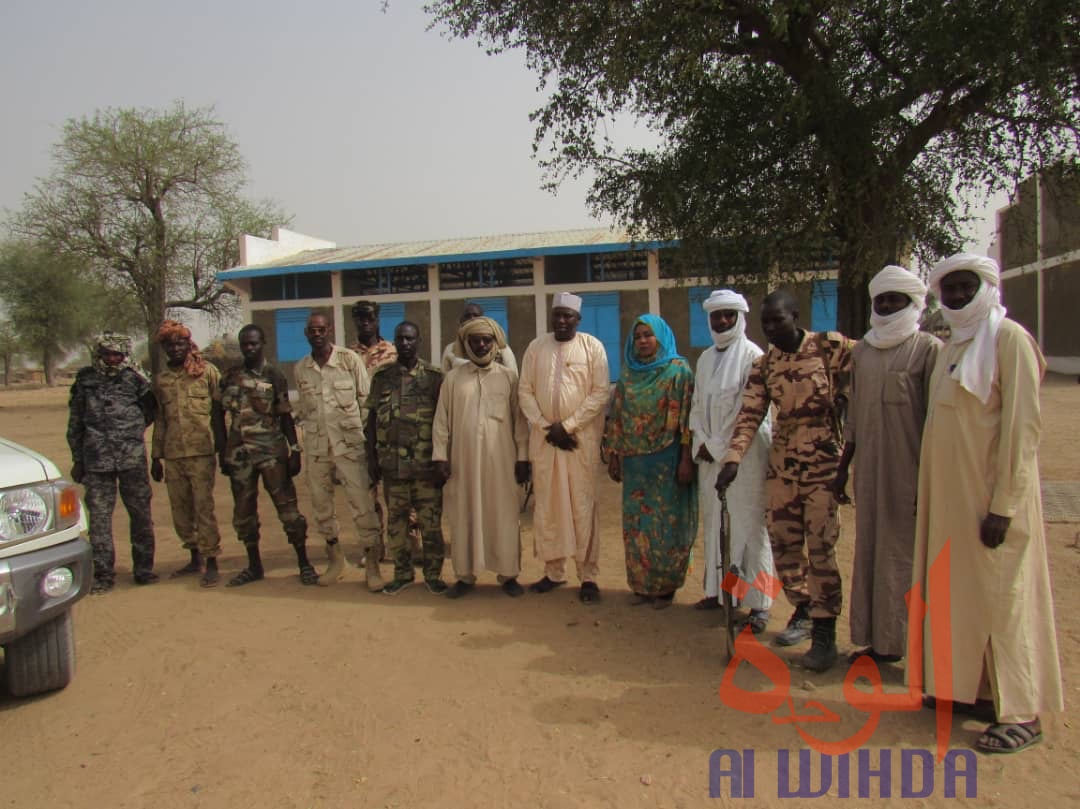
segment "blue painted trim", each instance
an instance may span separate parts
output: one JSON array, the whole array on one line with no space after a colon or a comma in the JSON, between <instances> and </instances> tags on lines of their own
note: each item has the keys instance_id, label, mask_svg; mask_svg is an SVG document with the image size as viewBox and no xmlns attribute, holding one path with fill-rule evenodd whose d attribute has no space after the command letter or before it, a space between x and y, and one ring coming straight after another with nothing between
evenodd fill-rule
<instances>
[{"instance_id":1,"label":"blue painted trim","mask_svg":"<svg viewBox=\"0 0 1080 809\"><path fill-rule=\"evenodd\" d=\"M578 245L439 255L403 257L398 258L294 265L267 268L223 270L216 277L221 280L260 277L297 273L320 272L376 268L388 268L421 264L425 265L467 261L521 258L537 256L602 253L660 249L678 246L680 242L676 240L633 243L612 243L592 245Z\"/></svg>"}]
</instances>

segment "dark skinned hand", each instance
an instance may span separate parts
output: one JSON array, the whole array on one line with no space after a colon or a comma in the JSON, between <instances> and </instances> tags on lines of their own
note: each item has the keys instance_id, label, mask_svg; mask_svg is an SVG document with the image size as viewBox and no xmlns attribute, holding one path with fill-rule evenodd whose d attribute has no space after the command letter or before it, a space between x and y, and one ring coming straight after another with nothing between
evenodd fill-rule
<instances>
[{"instance_id":1,"label":"dark skinned hand","mask_svg":"<svg viewBox=\"0 0 1080 809\"><path fill-rule=\"evenodd\" d=\"M980 525L980 538L983 544L990 549L994 549L1004 543L1008 529L1011 523L1011 518L1002 516L989 512Z\"/></svg>"},{"instance_id":2,"label":"dark skinned hand","mask_svg":"<svg viewBox=\"0 0 1080 809\"><path fill-rule=\"evenodd\" d=\"M714 459L705 444L703 443L700 447L696 456L697 459L708 463L714 462Z\"/></svg>"},{"instance_id":3,"label":"dark skinned hand","mask_svg":"<svg viewBox=\"0 0 1080 809\"><path fill-rule=\"evenodd\" d=\"M222 475L226 476L230 476L230 468L228 462L227 462L225 453L220 453L218 457L219 463L219 467Z\"/></svg>"},{"instance_id":4,"label":"dark skinned hand","mask_svg":"<svg viewBox=\"0 0 1080 809\"><path fill-rule=\"evenodd\" d=\"M517 461L515 464L515 469L514 473L516 482L520 485L527 484L531 477L531 464L527 461Z\"/></svg>"},{"instance_id":5,"label":"dark skinned hand","mask_svg":"<svg viewBox=\"0 0 1080 809\"><path fill-rule=\"evenodd\" d=\"M301 453L297 452L291 452L288 459L287 467L290 478L295 477L301 472Z\"/></svg>"},{"instance_id":6,"label":"dark skinned hand","mask_svg":"<svg viewBox=\"0 0 1080 809\"><path fill-rule=\"evenodd\" d=\"M164 475L162 463L160 459L152 459L150 467L150 474L152 479L156 482L162 482Z\"/></svg>"},{"instance_id":7,"label":"dark skinned hand","mask_svg":"<svg viewBox=\"0 0 1080 809\"><path fill-rule=\"evenodd\" d=\"M681 453L679 464L677 468L677 483L682 486L687 486L694 480L695 474L695 469L688 448Z\"/></svg>"},{"instance_id":8,"label":"dark skinned hand","mask_svg":"<svg viewBox=\"0 0 1080 809\"><path fill-rule=\"evenodd\" d=\"M450 478L451 474L451 467L449 461L433 461L433 480L436 486L440 488L446 484Z\"/></svg>"},{"instance_id":9,"label":"dark skinned hand","mask_svg":"<svg viewBox=\"0 0 1080 809\"><path fill-rule=\"evenodd\" d=\"M842 504L850 504L851 500L846 491L848 480L848 471L843 469L838 469L837 473L834 479L828 484L827 489L830 491L837 503Z\"/></svg>"},{"instance_id":10,"label":"dark skinned hand","mask_svg":"<svg viewBox=\"0 0 1080 809\"><path fill-rule=\"evenodd\" d=\"M615 482L622 482L621 461L619 456L613 453L609 455L608 464L608 473L610 478Z\"/></svg>"},{"instance_id":11,"label":"dark skinned hand","mask_svg":"<svg viewBox=\"0 0 1080 809\"><path fill-rule=\"evenodd\" d=\"M548 429L546 440L558 448L567 451L571 451L577 448L578 444L577 439L566 431L561 422L555 422Z\"/></svg>"},{"instance_id":12,"label":"dark skinned hand","mask_svg":"<svg viewBox=\"0 0 1080 809\"><path fill-rule=\"evenodd\" d=\"M82 483L84 478L84 466L80 461L73 464L70 473L72 481L76 483Z\"/></svg>"},{"instance_id":13,"label":"dark skinned hand","mask_svg":"<svg viewBox=\"0 0 1080 809\"><path fill-rule=\"evenodd\" d=\"M738 464L733 462L728 462L720 469L715 486L718 496L723 495L726 490L735 479L738 472Z\"/></svg>"}]
</instances>

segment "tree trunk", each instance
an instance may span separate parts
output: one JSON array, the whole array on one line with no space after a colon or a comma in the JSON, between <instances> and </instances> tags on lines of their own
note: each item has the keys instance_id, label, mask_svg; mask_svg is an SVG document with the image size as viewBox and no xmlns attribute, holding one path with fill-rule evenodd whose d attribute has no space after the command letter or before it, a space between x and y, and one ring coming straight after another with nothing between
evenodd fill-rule
<instances>
[{"instance_id":1,"label":"tree trunk","mask_svg":"<svg viewBox=\"0 0 1080 809\"><path fill-rule=\"evenodd\" d=\"M45 384L50 387L53 383L53 366L54 362L52 346L46 344L42 351L42 358Z\"/></svg>"},{"instance_id":2,"label":"tree trunk","mask_svg":"<svg viewBox=\"0 0 1080 809\"><path fill-rule=\"evenodd\" d=\"M837 328L843 335L860 340L869 327L870 303L868 286L870 276L864 272L858 274L841 270L838 283L837 320Z\"/></svg>"}]
</instances>

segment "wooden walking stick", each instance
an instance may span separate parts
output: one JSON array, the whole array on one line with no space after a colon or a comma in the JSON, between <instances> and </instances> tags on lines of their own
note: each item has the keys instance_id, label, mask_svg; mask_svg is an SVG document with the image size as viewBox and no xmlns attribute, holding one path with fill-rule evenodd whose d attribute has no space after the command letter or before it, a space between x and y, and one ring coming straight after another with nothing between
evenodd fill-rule
<instances>
[{"instance_id":1,"label":"wooden walking stick","mask_svg":"<svg viewBox=\"0 0 1080 809\"><path fill-rule=\"evenodd\" d=\"M735 656L735 621L733 599L730 589L724 586L724 579L728 570L732 569L731 558L732 554L731 543L731 521L725 492L720 495L721 507L720 540L720 559L718 565L720 576L720 588L725 618L725 626L726 653L729 661Z\"/></svg>"}]
</instances>

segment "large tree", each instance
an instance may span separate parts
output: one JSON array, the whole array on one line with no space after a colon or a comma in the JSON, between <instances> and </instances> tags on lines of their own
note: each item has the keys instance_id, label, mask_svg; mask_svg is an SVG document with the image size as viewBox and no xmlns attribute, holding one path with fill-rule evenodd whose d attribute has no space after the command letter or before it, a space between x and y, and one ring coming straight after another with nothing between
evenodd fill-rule
<instances>
[{"instance_id":1,"label":"large tree","mask_svg":"<svg viewBox=\"0 0 1080 809\"><path fill-rule=\"evenodd\" d=\"M14 232L52 245L56 249L82 257L111 283L129 289L141 307L146 334L152 335L170 308L191 309L221 316L235 305L230 292L215 282L216 271L236 265L239 259L238 236L243 233L268 236L273 225L288 223L285 215L273 202L249 200L242 195L247 169L238 149L210 108L189 109L179 102L167 110L109 109L66 122L61 140L54 147L54 171L39 183L10 222ZM151 352L153 365L159 364L158 352Z\"/></svg>"},{"instance_id":2,"label":"large tree","mask_svg":"<svg viewBox=\"0 0 1080 809\"><path fill-rule=\"evenodd\" d=\"M127 330L138 317L138 309L134 306L128 289L109 289L97 275L86 271L85 262L70 254L59 253L43 245L24 242L13 242L0 246L0 299L7 321L5 328L16 341L17 354L35 353L40 359L47 384L52 384L55 364L70 350L95 333L107 329Z\"/></svg>"},{"instance_id":3,"label":"large tree","mask_svg":"<svg viewBox=\"0 0 1080 809\"><path fill-rule=\"evenodd\" d=\"M569 174L592 171L591 205L650 237L680 238L693 254L719 260L712 272L813 269L831 263L840 269L840 328L860 335L867 318L866 279L883 264L912 256L938 256L960 244L969 201L1009 187L1017 178L1078 149L1080 54L1080 6L1073 0L874 0L854 3L819 0L663 0L615 3L604 0L441 0L427 6L437 23L453 36L475 38L492 52L522 48L548 97L536 114L535 145L554 185ZM654 130L656 147L621 148L607 136L607 124L619 115L631 115Z\"/></svg>"}]
</instances>

